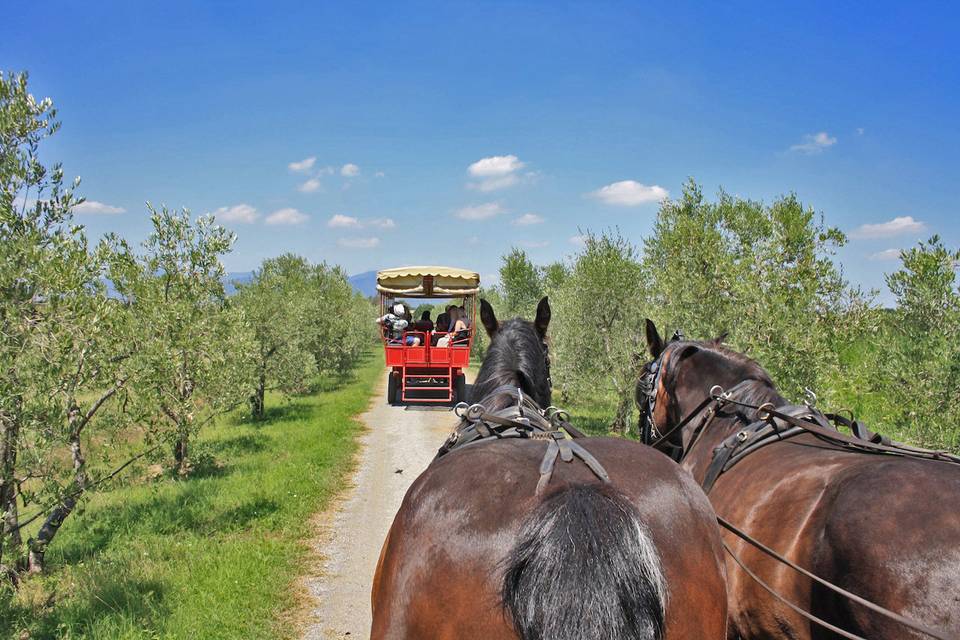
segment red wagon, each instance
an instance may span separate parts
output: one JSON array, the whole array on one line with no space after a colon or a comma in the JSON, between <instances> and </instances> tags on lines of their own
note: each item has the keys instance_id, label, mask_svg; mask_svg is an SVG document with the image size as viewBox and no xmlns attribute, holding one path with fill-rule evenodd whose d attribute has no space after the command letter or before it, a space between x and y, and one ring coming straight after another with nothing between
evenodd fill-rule
<instances>
[{"instance_id":1,"label":"red wagon","mask_svg":"<svg viewBox=\"0 0 960 640\"><path fill-rule=\"evenodd\" d=\"M377 288L380 295L381 318L397 302L426 299L435 300L441 309L449 304L465 307L469 321L467 332L456 335L448 332L446 327L437 327L432 331L418 329L412 324L399 333L384 325L382 332L386 364L391 369L388 384L387 401L392 404L417 403L453 403L465 400L465 379L463 371L468 365L475 332L476 300L479 289L479 274L468 270L436 266L411 266L378 271Z\"/></svg>"}]
</instances>

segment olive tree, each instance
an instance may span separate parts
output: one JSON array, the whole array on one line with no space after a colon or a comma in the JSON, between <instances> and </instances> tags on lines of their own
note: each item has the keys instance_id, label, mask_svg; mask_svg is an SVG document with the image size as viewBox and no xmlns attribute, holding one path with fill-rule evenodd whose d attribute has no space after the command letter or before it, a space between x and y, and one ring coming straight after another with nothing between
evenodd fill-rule
<instances>
[{"instance_id":1,"label":"olive tree","mask_svg":"<svg viewBox=\"0 0 960 640\"><path fill-rule=\"evenodd\" d=\"M134 255L122 240L113 236L112 241L128 258L110 274L117 290L131 310L131 337L135 345L133 376L129 383L134 389L135 399L151 417L152 429L148 437L171 444L175 471L183 475L189 471L189 445L191 438L217 415L249 399L253 388L254 344L251 330L242 313L228 313L223 281L225 271L220 260L231 248L235 237L208 216L192 218L188 212L149 207L153 231L144 243L142 255Z\"/></svg>"},{"instance_id":2,"label":"olive tree","mask_svg":"<svg viewBox=\"0 0 960 640\"><path fill-rule=\"evenodd\" d=\"M653 232L644 242L644 271L650 275L649 300L660 324L682 329L692 337L712 337L728 331L732 345L748 353L767 368L789 397L801 394L805 388L825 389L838 370L837 343L860 330L865 300L861 293L847 284L831 258L835 249L847 240L839 229L826 226L813 209L803 206L794 195L783 196L769 205L720 193L716 202L706 202L697 184L689 182L680 199L662 203Z\"/></svg>"},{"instance_id":3,"label":"olive tree","mask_svg":"<svg viewBox=\"0 0 960 640\"><path fill-rule=\"evenodd\" d=\"M376 326L372 321L376 316L375 306L352 287L345 272L338 266L332 266L322 263L313 267L306 294L309 305L309 322L313 323L312 337L308 348L314 356L318 372L322 374L340 374L351 371L361 357L374 343L378 334Z\"/></svg>"},{"instance_id":4,"label":"olive tree","mask_svg":"<svg viewBox=\"0 0 960 640\"><path fill-rule=\"evenodd\" d=\"M28 92L26 74L0 75L0 509L3 513L3 535L0 541L0 561L5 550L13 552L12 572L29 563L30 571L42 570L44 553L65 520L96 481L89 474L84 438L90 429L110 422L101 418L127 381L129 346L123 340L126 317L115 301L107 297L103 277L114 255L104 243L91 249L82 227L74 223L71 209L84 201L73 194L80 181L66 187L59 164L48 170L38 159L39 143L57 131L56 113L49 99L37 102ZM29 554L24 558L20 530L26 523L18 512L18 503L33 510L28 522L42 517L39 531L27 544Z\"/></svg>"},{"instance_id":5,"label":"olive tree","mask_svg":"<svg viewBox=\"0 0 960 640\"><path fill-rule=\"evenodd\" d=\"M313 313L315 291L310 287L314 282L314 267L304 258L290 253L264 261L249 283L240 285L233 304L253 330L255 379L254 391L250 398L251 415L260 420L264 415L265 390L277 388L289 392L303 391L317 371L317 361L309 348L316 338L319 320Z\"/></svg>"},{"instance_id":6,"label":"olive tree","mask_svg":"<svg viewBox=\"0 0 960 640\"><path fill-rule=\"evenodd\" d=\"M501 313L506 317L518 317L529 313L531 309L535 309L538 302L543 296L543 281L540 271L527 256L523 249L513 248L509 253L503 256L499 274L501 296L504 305Z\"/></svg>"},{"instance_id":7,"label":"olive tree","mask_svg":"<svg viewBox=\"0 0 960 640\"><path fill-rule=\"evenodd\" d=\"M637 248L615 231L598 235L586 234L584 249L574 257L571 266L551 299L554 319L551 326L554 378L562 397L597 403L611 402L615 408L610 425L611 430L624 434L628 432L632 406L633 388L638 374L636 357L642 340L641 330L644 314L645 282Z\"/></svg>"},{"instance_id":8,"label":"olive tree","mask_svg":"<svg viewBox=\"0 0 960 640\"><path fill-rule=\"evenodd\" d=\"M891 318L891 331L885 332L883 342L878 347L885 357L881 359L882 372L880 390L883 396L890 399L891 417L902 431L912 439L929 446L946 447L956 450L960 444L958 428L960 391L960 297L956 275L957 266L960 262L960 251L947 248L937 235L929 240L902 252L900 269L887 276L887 284L898 302Z\"/></svg>"}]
</instances>

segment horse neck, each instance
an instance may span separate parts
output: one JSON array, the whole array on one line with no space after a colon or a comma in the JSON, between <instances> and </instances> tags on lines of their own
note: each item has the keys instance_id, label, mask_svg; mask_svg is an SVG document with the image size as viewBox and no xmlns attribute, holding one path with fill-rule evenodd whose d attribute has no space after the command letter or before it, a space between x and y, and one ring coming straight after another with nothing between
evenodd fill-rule
<instances>
[{"instance_id":1,"label":"horse neck","mask_svg":"<svg viewBox=\"0 0 960 640\"><path fill-rule=\"evenodd\" d=\"M488 411L497 411L517 402L514 398L506 394L498 394L491 396L496 389L507 386L521 388L521 381L519 375L514 371L505 370L497 371L486 371L483 365L474 383L472 396L473 402L483 404Z\"/></svg>"},{"instance_id":2,"label":"horse neck","mask_svg":"<svg viewBox=\"0 0 960 640\"><path fill-rule=\"evenodd\" d=\"M695 432L702 426L702 418L693 419L683 430L684 445L689 448L682 463L697 479L701 479L713 457L713 450L748 423L756 420L756 410L729 405L722 411L717 413L702 430L698 437ZM731 399L758 407L768 402L776 406L785 405L785 400L762 370L744 366L728 366L716 371L713 377L702 381L707 389L717 384L726 391L734 390ZM703 395L695 400L691 394L685 394L680 410L685 412L677 419L682 419L703 400Z\"/></svg>"},{"instance_id":3,"label":"horse neck","mask_svg":"<svg viewBox=\"0 0 960 640\"><path fill-rule=\"evenodd\" d=\"M506 336L501 335L493 343L489 349L473 386L472 398L474 402L483 403L488 410L497 410L517 402L508 395L499 394L485 402L488 396L497 389L504 386L514 387L535 394L538 386L538 378L546 373L529 370L531 357L523 358L520 352L523 347L523 341L512 340L504 343ZM532 399L543 407L549 404L549 395L543 399L533 394ZM522 376L527 378L527 384L533 385L535 389L527 389Z\"/></svg>"}]
</instances>

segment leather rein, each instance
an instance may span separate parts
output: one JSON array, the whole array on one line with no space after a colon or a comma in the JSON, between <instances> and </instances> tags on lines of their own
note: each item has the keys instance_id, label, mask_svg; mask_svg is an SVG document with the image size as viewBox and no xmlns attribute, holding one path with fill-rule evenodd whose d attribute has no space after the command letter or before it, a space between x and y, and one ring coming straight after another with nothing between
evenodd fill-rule
<instances>
[{"instance_id":1,"label":"leather rein","mask_svg":"<svg viewBox=\"0 0 960 640\"><path fill-rule=\"evenodd\" d=\"M440 448L435 459L439 459L457 449L497 439L519 438L545 441L547 445L540 467L540 476L536 490L537 495L543 493L552 478L557 458L568 463L578 458L604 483L610 482L608 473L596 458L575 440L587 437L570 424L568 412L553 406L543 409L517 386L505 385L495 389L480 402L469 405L463 401L454 407L454 412L462 420ZM489 411L483 403L506 394L515 401L505 408L494 412Z\"/></svg>"},{"instance_id":2,"label":"leather rein","mask_svg":"<svg viewBox=\"0 0 960 640\"><path fill-rule=\"evenodd\" d=\"M728 404L757 412L757 419L749 423L741 411L728 416L747 424L716 447L702 484L704 491L709 494L719 476L755 450L807 432L842 449L871 454L889 455L960 464L960 457L946 452L920 448L892 441L885 437L871 432L858 422L836 414L822 413L811 404L775 407L770 403L755 405L733 399L736 393L756 380L743 380L726 392L716 384L704 399L680 421L662 433L658 432L653 415L663 369L661 353L642 382L647 401L641 411L641 433L644 443L662 451L664 445L670 448L670 456L678 462L687 457L709 425ZM811 573L757 540L718 515L717 520L720 525L763 553L842 596L919 633L940 640L952 640L949 636L863 598ZM724 549L745 572L765 590L801 616L850 640L867 640L862 637L839 628L792 603L747 567L725 541ZM669 439L706 409L687 446L673 444ZM850 428L854 435L850 436L840 432L837 424Z\"/></svg>"}]
</instances>

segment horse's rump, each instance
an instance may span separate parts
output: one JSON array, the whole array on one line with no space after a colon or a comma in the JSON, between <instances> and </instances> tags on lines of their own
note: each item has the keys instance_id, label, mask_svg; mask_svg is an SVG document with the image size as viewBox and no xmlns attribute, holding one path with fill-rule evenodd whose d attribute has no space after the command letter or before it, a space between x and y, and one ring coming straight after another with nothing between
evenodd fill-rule
<instances>
[{"instance_id":1,"label":"horse's rump","mask_svg":"<svg viewBox=\"0 0 960 640\"><path fill-rule=\"evenodd\" d=\"M726 600L722 551L714 514L706 499L686 473L651 449L622 439L590 438L578 441L602 462L612 481L604 486L582 462L559 463L545 495L535 494L545 442L529 440L492 441L462 448L434 462L407 492L384 550L375 593L374 638L474 638L485 640L524 638L655 638L661 624L666 638L723 638L725 634Z\"/></svg>"}]
</instances>

